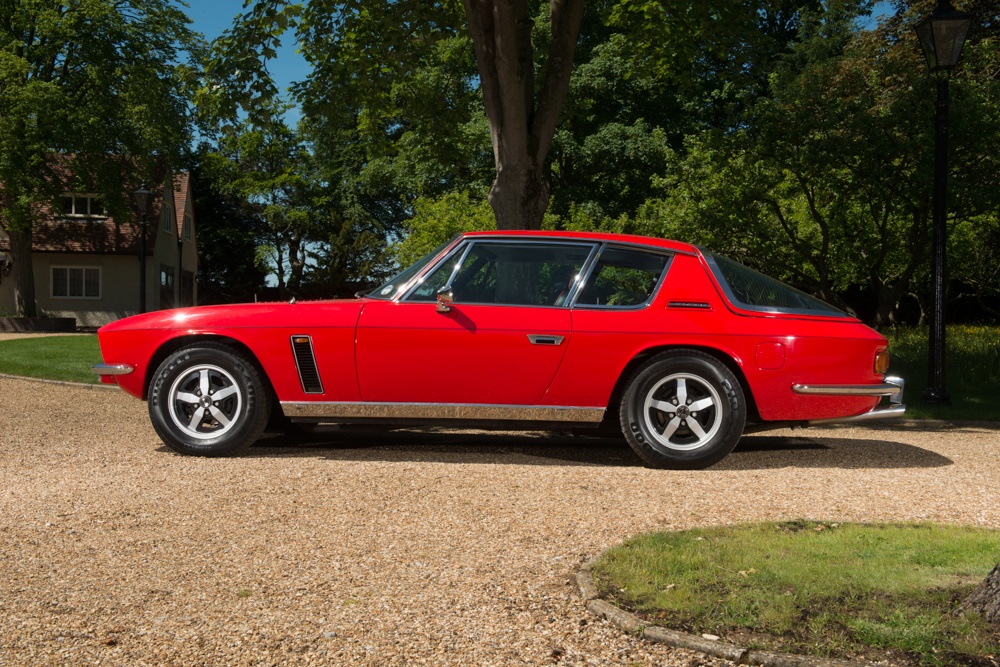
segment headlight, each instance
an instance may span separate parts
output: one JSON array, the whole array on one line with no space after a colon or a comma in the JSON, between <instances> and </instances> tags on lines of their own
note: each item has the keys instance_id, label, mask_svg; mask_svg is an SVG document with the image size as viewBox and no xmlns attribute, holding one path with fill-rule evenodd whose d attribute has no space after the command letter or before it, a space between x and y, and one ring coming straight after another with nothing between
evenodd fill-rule
<instances>
[{"instance_id":1,"label":"headlight","mask_svg":"<svg viewBox=\"0 0 1000 667\"><path fill-rule=\"evenodd\" d=\"M885 374L888 370L890 363L890 356L888 350L883 350L876 353L874 364L874 371L878 374Z\"/></svg>"}]
</instances>

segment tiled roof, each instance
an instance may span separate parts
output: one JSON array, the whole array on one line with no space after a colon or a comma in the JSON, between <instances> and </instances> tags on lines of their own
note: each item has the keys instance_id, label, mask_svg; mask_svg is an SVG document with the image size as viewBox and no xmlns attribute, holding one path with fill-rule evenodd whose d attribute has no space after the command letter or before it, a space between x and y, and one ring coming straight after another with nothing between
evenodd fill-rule
<instances>
[{"instance_id":1,"label":"tiled roof","mask_svg":"<svg viewBox=\"0 0 1000 667\"><path fill-rule=\"evenodd\" d=\"M181 172L174 176L174 206L177 228L178 238L182 238L184 217L189 191L189 172Z\"/></svg>"},{"instance_id":2,"label":"tiled roof","mask_svg":"<svg viewBox=\"0 0 1000 667\"><path fill-rule=\"evenodd\" d=\"M91 254L110 254L139 255L139 221L136 213L123 220L116 220L109 217L68 217L54 214L50 207L43 206L33 226L33 252L60 252ZM173 178L175 205L175 211L178 235L182 234L184 207L189 193L189 178L186 172ZM154 192L146 220L146 255L153 253L163 195ZM10 242L0 238L0 250L7 250Z\"/></svg>"}]
</instances>

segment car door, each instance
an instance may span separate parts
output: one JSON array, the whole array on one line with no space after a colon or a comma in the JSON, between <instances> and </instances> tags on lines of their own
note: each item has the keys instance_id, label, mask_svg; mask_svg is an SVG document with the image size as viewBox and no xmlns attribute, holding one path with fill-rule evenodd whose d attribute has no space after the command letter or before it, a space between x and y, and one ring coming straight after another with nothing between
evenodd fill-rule
<instances>
[{"instance_id":1,"label":"car door","mask_svg":"<svg viewBox=\"0 0 1000 667\"><path fill-rule=\"evenodd\" d=\"M585 406L606 406L623 368L638 353L663 337L662 333L667 322L665 310L649 308L670 264L671 255L662 251L632 246L604 246L572 299L573 338L557 376L551 385L546 401L561 404Z\"/></svg>"},{"instance_id":2,"label":"car door","mask_svg":"<svg viewBox=\"0 0 1000 667\"><path fill-rule=\"evenodd\" d=\"M571 318L564 297L595 247L592 243L517 239L477 239L462 244L404 296L394 301L371 301L364 306L357 328L356 351L359 383L363 402L414 403L537 406L559 367L571 336ZM438 306L436 292L447 285L455 299L445 313Z\"/></svg>"}]
</instances>

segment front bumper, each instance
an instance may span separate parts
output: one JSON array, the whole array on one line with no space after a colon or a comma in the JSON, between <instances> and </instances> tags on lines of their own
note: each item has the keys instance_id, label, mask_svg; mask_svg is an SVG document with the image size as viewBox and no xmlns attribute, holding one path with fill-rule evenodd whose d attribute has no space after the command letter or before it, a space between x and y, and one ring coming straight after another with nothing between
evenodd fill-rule
<instances>
[{"instance_id":1,"label":"front bumper","mask_svg":"<svg viewBox=\"0 0 1000 667\"><path fill-rule=\"evenodd\" d=\"M125 364L107 364L101 363L92 366L92 371L97 374L103 376L111 376L131 374L134 369L131 365Z\"/></svg>"},{"instance_id":2,"label":"front bumper","mask_svg":"<svg viewBox=\"0 0 1000 667\"><path fill-rule=\"evenodd\" d=\"M905 411L903 400L905 381L899 377L892 376L884 378L884 383L875 385L814 385L796 384L792 386L792 391L797 394L806 395L875 396L883 396L888 397L888 405L877 405L868 412L856 416L813 420L807 422L809 426L836 423L882 420L901 417Z\"/></svg>"}]
</instances>

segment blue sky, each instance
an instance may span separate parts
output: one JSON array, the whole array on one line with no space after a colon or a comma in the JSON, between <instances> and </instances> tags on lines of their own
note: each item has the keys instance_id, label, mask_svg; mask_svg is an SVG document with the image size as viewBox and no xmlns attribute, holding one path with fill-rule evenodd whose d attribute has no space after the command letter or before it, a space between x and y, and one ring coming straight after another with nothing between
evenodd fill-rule
<instances>
[{"instance_id":1,"label":"blue sky","mask_svg":"<svg viewBox=\"0 0 1000 667\"><path fill-rule=\"evenodd\" d=\"M193 22L192 28L201 33L209 40L213 40L231 26L234 18L245 11L243 7L244 0L186 0L190 6L185 11ZM268 63L269 70L280 90L284 93L292 82L305 80L309 75L309 67L301 54L296 53L296 46L290 35L283 41L278 53L277 58ZM865 21L865 27L874 28L879 15L890 13L893 9L888 1L880 1L875 3L872 19ZM295 123L300 115L294 110L288 116L289 123Z\"/></svg>"},{"instance_id":2,"label":"blue sky","mask_svg":"<svg viewBox=\"0 0 1000 667\"><path fill-rule=\"evenodd\" d=\"M235 17L244 13L243 0L186 0L190 6L184 11L193 21L192 28L210 41L218 37L225 30L231 27ZM293 81L301 81L309 77L309 68L303 57L296 52L296 46L291 35L287 35L278 51L277 58L268 63L269 70L280 90L284 93ZM295 118L289 118L289 122L294 122Z\"/></svg>"}]
</instances>

